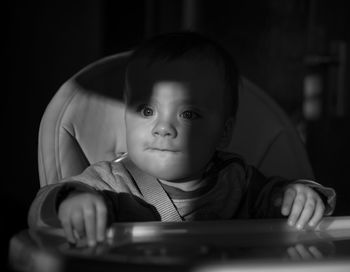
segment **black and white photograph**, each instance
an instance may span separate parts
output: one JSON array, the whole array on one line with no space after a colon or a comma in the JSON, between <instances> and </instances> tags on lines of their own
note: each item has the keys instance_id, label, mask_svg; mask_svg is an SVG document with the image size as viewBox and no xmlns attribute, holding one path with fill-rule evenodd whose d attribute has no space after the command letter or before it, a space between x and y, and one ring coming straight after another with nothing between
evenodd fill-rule
<instances>
[{"instance_id":1,"label":"black and white photograph","mask_svg":"<svg viewBox=\"0 0 350 272\"><path fill-rule=\"evenodd\" d=\"M47 1L7 1L3 6L5 33L3 41L4 100L2 104L3 170L1 235L5 238L2 249L1 271L18 272L119 271L226 272L230 271L333 272L350 271L350 31L350 5L344 0L51 0Z\"/></svg>"}]
</instances>

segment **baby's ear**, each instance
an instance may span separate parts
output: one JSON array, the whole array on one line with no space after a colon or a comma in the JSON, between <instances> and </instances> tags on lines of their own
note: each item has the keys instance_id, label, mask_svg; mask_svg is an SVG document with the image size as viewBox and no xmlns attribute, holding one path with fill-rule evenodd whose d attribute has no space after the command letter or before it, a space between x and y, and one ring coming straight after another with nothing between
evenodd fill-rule
<instances>
[{"instance_id":1,"label":"baby's ear","mask_svg":"<svg viewBox=\"0 0 350 272\"><path fill-rule=\"evenodd\" d=\"M231 117L229 117L226 121L224 127L224 131L221 139L218 146L218 149L223 150L224 150L228 147L231 142L232 137L235 123L235 118Z\"/></svg>"}]
</instances>

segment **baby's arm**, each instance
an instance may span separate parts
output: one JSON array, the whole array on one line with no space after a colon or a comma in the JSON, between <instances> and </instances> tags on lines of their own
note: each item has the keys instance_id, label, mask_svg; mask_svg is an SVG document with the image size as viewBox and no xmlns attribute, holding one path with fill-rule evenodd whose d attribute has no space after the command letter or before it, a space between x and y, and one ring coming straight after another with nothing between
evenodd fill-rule
<instances>
[{"instance_id":1,"label":"baby's arm","mask_svg":"<svg viewBox=\"0 0 350 272\"><path fill-rule=\"evenodd\" d=\"M105 238L107 222L107 206L102 196L97 192L72 192L61 202L58 208L58 216L63 228L68 241L75 244L80 238L86 237L89 246L94 246L98 242L102 242Z\"/></svg>"},{"instance_id":2,"label":"baby's arm","mask_svg":"<svg viewBox=\"0 0 350 272\"><path fill-rule=\"evenodd\" d=\"M288 217L288 224L292 226L296 226L297 229L303 229L306 224L311 227L315 227L319 223L323 216L325 211L325 205L319 194L314 190L308 186L303 184L295 183L296 184L291 184L285 187L283 194L281 209L281 214Z\"/></svg>"}]
</instances>

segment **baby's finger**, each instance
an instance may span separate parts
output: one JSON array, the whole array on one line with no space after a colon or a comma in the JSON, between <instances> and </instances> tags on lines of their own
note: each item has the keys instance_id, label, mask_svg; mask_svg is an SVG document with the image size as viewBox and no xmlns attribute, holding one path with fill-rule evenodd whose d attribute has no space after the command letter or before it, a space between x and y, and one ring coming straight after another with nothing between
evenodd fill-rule
<instances>
[{"instance_id":1,"label":"baby's finger","mask_svg":"<svg viewBox=\"0 0 350 272\"><path fill-rule=\"evenodd\" d=\"M302 193L298 193L300 194L297 194L294 200L291 212L288 220L288 224L292 226L294 226L296 223L302 211L306 200L306 196Z\"/></svg>"},{"instance_id":2,"label":"baby's finger","mask_svg":"<svg viewBox=\"0 0 350 272\"><path fill-rule=\"evenodd\" d=\"M309 197L306 201L304 207L300 216L296 224L297 229L303 229L306 223L309 222L310 219L314 213L316 204L314 198Z\"/></svg>"},{"instance_id":3,"label":"baby's finger","mask_svg":"<svg viewBox=\"0 0 350 272\"><path fill-rule=\"evenodd\" d=\"M107 210L105 205L103 204L105 203L97 203L96 206L97 228L97 241L101 242L105 240L106 229L107 221Z\"/></svg>"},{"instance_id":4,"label":"baby's finger","mask_svg":"<svg viewBox=\"0 0 350 272\"><path fill-rule=\"evenodd\" d=\"M281 211L282 215L286 216L290 213L294 200L296 193L295 189L291 188L288 188L284 193L283 202L281 207Z\"/></svg>"},{"instance_id":5,"label":"baby's finger","mask_svg":"<svg viewBox=\"0 0 350 272\"><path fill-rule=\"evenodd\" d=\"M82 212L76 212L72 214L71 219L73 230L74 235L76 238L78 240L84 237L85 236L85 232L84 217Z\"/></svg>"},{"instance_id":6,"label":"baby's finger","mask_svg":"<svg viewBox=\"0 0 350 272\"><path fill-rule=\"evenodd\" d=\"M65 235L69 243L76 244L77 241L76 240L74 235L72 226L70 221L68 217L67 219L63 220L61 220L61 224L63 228Z\"/></svg>"},{"instance_id":7,"label":"baby's finger","mask_svg":"<svg viewBox=\"0 0 350 272\"><path fill-rule=\"evenodd\" d=\"M319 197L316 202L316 206L315 211L313 216L309 222L309 226L312 227L314 227L319 223L323 216L325 208L325 207L323 202Z\"/></svg>"},{"instance_id":8,"label":"baby's finger","mask_svg":"<svg viewBox=\"0 0 350 272\"><path fill-rule=\"evenodd\" d=\"M87 240L89 246L95 246L96 244L96 211L94 206L92 204L92 206L86 209L84 209L84 213L85 229Z\"/></svg>"}]
</instances>

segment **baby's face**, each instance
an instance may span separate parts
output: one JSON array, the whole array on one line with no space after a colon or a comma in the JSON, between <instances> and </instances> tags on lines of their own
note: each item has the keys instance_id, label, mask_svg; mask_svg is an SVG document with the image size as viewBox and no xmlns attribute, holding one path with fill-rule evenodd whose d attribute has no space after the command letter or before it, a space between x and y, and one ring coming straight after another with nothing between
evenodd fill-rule
<instances>
[{"instance_id":1,"label":"baby's face","mask_svg":"<svg viewBox=\"0 0 350 272\"><path fill-rule=\"evenodd\" d=\"M190 61L181 60L169 62L155 63L147 67L145 62L140 60L130 67L127 85L129 95L125 118L126 122L126 135L128 154L132 161L142 170L160 179L175 182L179 182L200 177L221 141L225 125L223 96L224 92L223 80L218 73L218 67L208 62Z\"/></svg>"}]
</instances>

